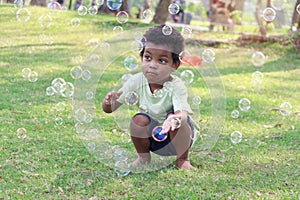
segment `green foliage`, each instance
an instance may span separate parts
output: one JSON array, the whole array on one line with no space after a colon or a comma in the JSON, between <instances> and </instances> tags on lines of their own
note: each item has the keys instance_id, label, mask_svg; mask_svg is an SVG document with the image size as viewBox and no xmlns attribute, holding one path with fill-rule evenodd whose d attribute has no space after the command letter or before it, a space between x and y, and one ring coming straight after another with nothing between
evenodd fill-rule
<instances>
[{"instance_id":1,"label":"green foliage","mask_svg":"<svg viewBox=\"0 0 300 200\"><path fill-rule=\"evenodd\" d=\"M226 91L226 117L218 141L212 150L200 160L196 158L197 151L191 153L191 163L199 168L195 171L181 171L176 168L174 163L163 169L146 173L136 173L122 178L117 176L110 167L97 158L106 156L93 153L89 150L85 141L75 130L73 103L73 98L63 98L58 95L46 96L44 92L54 78L61 77L70 82L75 82L70 75L70 68L83 64L76 61L76 57L81 56L84 60L92 51L88 44L91 39L98 39L99 43L109 40L115 33L111 31L116 24L114 16L96 15L79 16L75 11L56 12L40 7L27 7L31 14L30 20L23 23L17 21L15 8L11 5L0 5L1 18L0 23L0 145L0 199L299 199L299 119L300 115L299 94L300 58L291 45L283 46L277 43L271 44L253 44L246 46L224 45L212 49L216 52L215 66L219 72ZM100 103L109 89L116 87L116 83L126 70L119 70L123 57L120 57L109 70L99 81L95 101L96 115L94 119L101 127L101 132L114 141L122 144L113 116L102 113ZM201 107L201 130L205 139L211 116L210 97L206 84L200 75L196 74L195 84L190 87L203 92ZM239 35L232 33L195 32L192 38L202 38L214 40L236 39ZM233 109L238 109L238 100L244 97L249 98L252 103L249 112L241 112L239 119L232 119L230 114ZM262 51L266 56L266 63L260 68L253 66L250 59L254 51ZM264 81L259 90L253 86L251 79L252 73L258 69L264 74ZM27 67L39 73L38 82L30 82L22 76L22 69ZM280 116L279 105L286 101L293 105L293 113L289 116ZM54 22L47 28L41 27L38 21L39 17L50 12ZM243 133L243 140L235 145L230 142L230 133L236 129ZM128 23L121 25L125 31L133 28L149 26L130 18ZM73 18L80 18L80 26L73 28L70 23ZM22 138L17 133L17 128L26 128L26 137ZM47 44L41 39L41 33L53 40L53 44ZM65 102L65 111L59 112L56 107L58 102ZM62 117L63 125L56 125L56 117ZM198 139L196 145L201 146L202 140ZM185 65L180 70L191 69ZM125 144L133 148L131 143Z\"/></svg>"}]
</instances>

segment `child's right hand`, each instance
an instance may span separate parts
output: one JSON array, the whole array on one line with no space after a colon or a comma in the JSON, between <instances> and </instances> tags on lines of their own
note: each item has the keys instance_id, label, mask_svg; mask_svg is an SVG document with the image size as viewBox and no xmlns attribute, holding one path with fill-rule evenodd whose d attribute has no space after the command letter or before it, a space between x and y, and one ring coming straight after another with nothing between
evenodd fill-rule
<instances>
[{"instance_id":1,"label":"child's right hand","mask_svg":"<svg viewBox=\"0 0 300 200\"><path fill-rule=\"evenodd\" d=\"M111 105L115 103L116 101L120 96L123 92L121 91L115 92L117 91L110 91L106 96L104 100L104 103L107 105Z\"/></svg>"}]
</instances>

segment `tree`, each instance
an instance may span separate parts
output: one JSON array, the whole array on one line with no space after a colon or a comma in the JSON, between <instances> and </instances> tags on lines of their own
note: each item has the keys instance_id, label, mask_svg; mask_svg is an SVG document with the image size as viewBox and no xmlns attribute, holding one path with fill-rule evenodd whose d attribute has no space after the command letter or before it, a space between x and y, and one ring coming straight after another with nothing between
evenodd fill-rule
<instances>
[{"instance_id":1,"label":"tree","mask_svg":"<svg viewBox=\"0 0 300 200\"><path fill-rule=\"evenodd\" d=\"M291 26L295 26L296 23L297 25L297 30L299 30L300 28L300 15L297 10L297 6L300 5L300 0L297 0L294 7L292 18L292 22Z\"/></svg>"},{"instance_id":2,"label":"tree","mask_svg":"<svg viewBox=\"0 0 300 200\"><path fill-rule=\"evenodd\" d=\"M152 21L157 24L164 24L167 20L169 14L168 9L169 6L172 2L172 0L160 0L160 1L157 6L156 8L154 17Z\"/></svg>"}]
</instances>

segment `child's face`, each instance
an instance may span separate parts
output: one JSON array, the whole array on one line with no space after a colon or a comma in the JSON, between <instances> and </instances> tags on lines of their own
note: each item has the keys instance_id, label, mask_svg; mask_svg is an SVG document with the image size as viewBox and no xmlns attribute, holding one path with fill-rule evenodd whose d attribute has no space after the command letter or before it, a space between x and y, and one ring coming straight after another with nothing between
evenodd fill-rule
<instances>
[{"instance_id":1,"label":"child's face","mask_svg":"<svg viewBox=\"0 0 300 200\"><path fill-rule=\"evenodd\" d=\"M178 67L180 63L174 63L173 60L171 51L165 46L161 45L157 45L152 43L147 43L144 52L142 59L142 71L149 83L156 84L161 84L161 85L165 82L170 80L170 74L175 71Z\"/></svg>"}]
</instances>

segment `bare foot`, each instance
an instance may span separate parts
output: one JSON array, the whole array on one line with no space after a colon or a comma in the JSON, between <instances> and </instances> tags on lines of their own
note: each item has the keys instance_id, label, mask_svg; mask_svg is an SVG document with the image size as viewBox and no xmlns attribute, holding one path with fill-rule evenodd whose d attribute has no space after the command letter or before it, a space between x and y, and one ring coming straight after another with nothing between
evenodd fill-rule
<instances>
[{"instance_id":1,"label":"bare foot","mask_svg":"<svg viewBox=\"0 0 300 200\"><path fill-rule=\"evenodd\" d=\"M178 159L177 158L176 163L179 169L184 170L192 170L196 169L196 168L192 166L189 160L185 159Z\"/></svg>"},{"instance_id":2,"label":"bare foot","mask_svg":"<svg viewBox=\"0 0 300 200\"><path fill-rule=\"evenodd\" d=\"M147 164L150 163L151 159L151 158L150 154L145 154L141 155L139 154L137 159L131 163L131 167L136 167L143 164Z\"/></svg>"}]
</instances>

